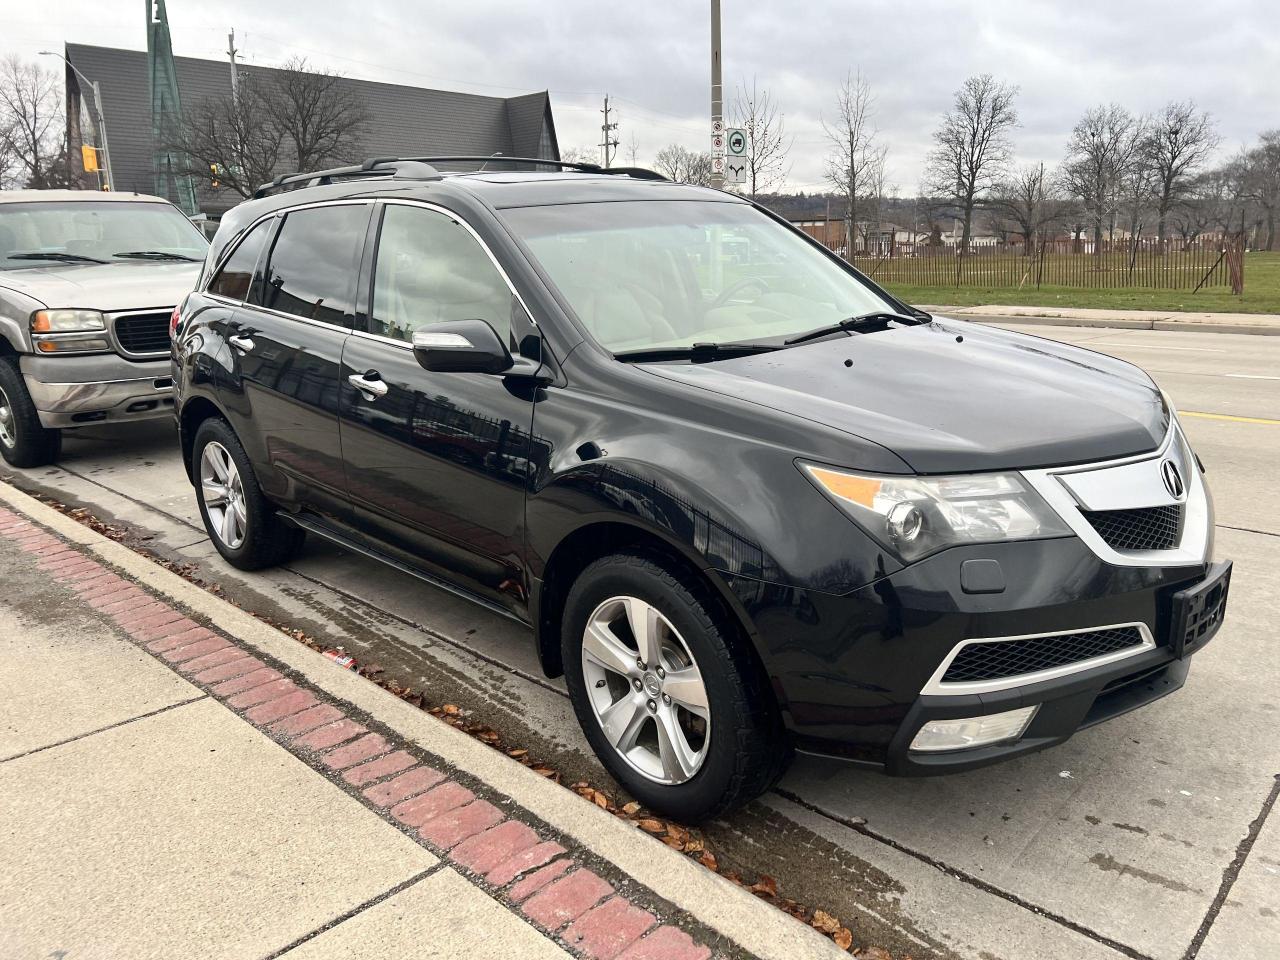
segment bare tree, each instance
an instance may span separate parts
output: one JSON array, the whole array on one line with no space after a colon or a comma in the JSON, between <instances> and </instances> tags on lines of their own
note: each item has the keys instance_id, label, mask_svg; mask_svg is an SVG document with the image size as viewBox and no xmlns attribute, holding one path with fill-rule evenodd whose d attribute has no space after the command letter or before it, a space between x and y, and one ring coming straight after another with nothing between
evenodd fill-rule
<instances>
[{"instance_id":1,"label":"bare tree","mask_svg":"<svg viewBox=\"0 0 1280 960\"><path fill-rule=\"evenodd\" d=\"M823 127L833 151L827 159L827 178L844 201L846 222L845 237L846 257L853 257L855 233L859 219L859 202L871 189L873 179L882 181L887 148L875 144L877 132L874 125L875 98L869 80L858 71L847 74L837 94L835 119L829 124L823 120Z\"/></svg>"},{"instance_id":2,"label":"bare tree","mask_svg":"<svg viewBox=\"0 0 1280 960\"><path fill-rule=\"evenodd\" d=\"M62 84L56 73L10 55L0 63L0 174L9 174L0 186L11 184L35 189L68 186L64 115L62 107Z\"/></svg>"},{"instance_id":3,"label":"bare tree","mask_svg":"<svg viewBox=\"0 0 1280 960\"><path fill-rule=\"evenodd\" d=\"M1266 239L1262 249L1275 250L1277 237L1276 225L1277 213L1280 208L1280 128L1261 133L1257 145L1247 150L1241 159L1242 173L1246 196L1259 207L1267 228Z\"/></svg>"},{"instance_id":4,"label":"bare tree","mask_svg":"<svg viewBox=\"0 0 1280 960\"><path fill-rule=\"evenodd\" d=\"M1158 240L1164 241L1166 234L1166 223L1170 209L1182 198L1191 178L1202 169L1220 142L1213 121L1207 112L1197 110L1193 101L1169 103L1149 121L1140 147L1143 160L1152 170L1155 181Z\"/></svg>"},{"instance_id":5,"label":"bare tree","mask_svg":"<svg viewBox=\"0 0 1280 960\"><path fill-rule=\"evenodd\" d=\"M956 93L953 107L943 118L933 137L935 145L927 160L926 172L931 194L950 201L963 219L963 230L959 246L959 253L968 252L974 209L1004 174L1013 155L1009 134L1019 124L1014 102L1019 88L996 81L989 73L968 78Z\"/></svg>"},{"instance_id":6,"label":"bare tree","mask_svg":"<svg viewBox=\"0 0 1280 960\"><path fill-rule=\"evenodd\" d=\"M1013 232L1021 234L1029 254L1048 226L1060 218L1063 212L1054 175L1046 171L1043 164L1021 166L994 188L990 205L997 214L1013 226Z\"/></svg>"},{"instance_id":7,"label":"bare tree","mask_svg":"<svg viewBox=\"0 0 1280 960\"><path fill-rule=\"evenodd\" d=\"M794 140L786 134L784 116L770 92L759 89L754 78L749 89L743 82L737 89L730 112L732 125L745 131L747 142L747 175L746 192L753 200L761 193L768 192L783 182L790 168L786 158Z\"/></svg>"},{"instance_id":8,"label":"bare tree","mask_svg":"<svg viewBox=\"0 0 1280 960\"><path fill-rule=\"evenodd\" d=\"M287 132L271 118L267 105L272 92L271 85L263 82L257 73L241 73L236 96L230 91L198 101L186 110L181 126L164 134L164 145L180 159L180 172L195 177L199 182L229 189L242 197L249 197L259 186L273 178L288 159L286 144Z\"/></svg>"},{"instance_id":9,"label":"bare tree","mask_svg":"<svg viewBox=\"0 0 1280 960\"><path fill-rule=\"evenodd\" d=\"M304 57L293 57L265 82L259 81L260 104L269 118L283 133L295 169L301 171L316 170L335 163L348 162L359 157L368 121L367 106L351 84L337 74L310 69Z\"/></svg>"},{"instance_id":10,"label":"bare tree","mask_svg":"<svg viewBox=\"0 0 1280 960\"><path fill-rule=\"evenodd\" d=\"M711 183L711 157L709 153L693 151L679 144L673 143L659 151L654 160L655 169L673 181L706 186Z\"/></svg>"},{"instance_id":11,"label":"bare tree","mask_svg":"<svg viewBox=\"0 0 1280 960\"><path fill-rule=\"evenodd\" d=\"M595 148L584 148L571 146L560 150L560 158L563 162L570 163L586 163L597 164L599 159L598 155L599 151Z\"/></svg>"},{"instance_id":12,"label":"bare tree","mask_svg":"<svg viewBox=\"0 0 1280 960\"><path fill-rule=\"evenodd\" d=\"M1123 181L1132 176L1142 132L1142 125L1128 110L1113 104L1089 109L1073 129L1068 145L1066 159L1060 174L1064 189L1080 202L1084 219L1093 226L1094 255L1101 255L1103 230L1117 213L1121 192L1134 193L1123 189ZM1129 187L1137 187L1138 181L1131 180Z\"/></svg>"},{"instance_id":13,"label":"bare tree","mask_svg":"<svg viewBox=\"0 0 1280 960\"><path fill-rule=\"evenodd\" d=\"M639 145L636 137L634 131L630 131L624 148L627 156L629 165L634 167L638 164Z\"/></svg>"}]
</instances>

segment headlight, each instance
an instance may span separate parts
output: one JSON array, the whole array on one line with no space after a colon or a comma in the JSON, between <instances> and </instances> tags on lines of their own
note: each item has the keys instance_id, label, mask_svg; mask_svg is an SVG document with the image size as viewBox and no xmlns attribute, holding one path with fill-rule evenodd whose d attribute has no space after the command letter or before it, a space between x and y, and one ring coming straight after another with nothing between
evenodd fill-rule
<instances>
[{"instance_id":1,"label":"headlight","mask_svg":"<svg viewBox=\"0 0 1280 960\"><path fill-rule=\"evenodd\" d=\"M801 462L801 468L825 494L880 543L908 562L954 545L1065 536L1072 533L1062 520L1016 473L996 473L930 477L870 476Z\"/></svg>"},{"instance_id":2,"label":"headlight","mask_svg":"<svg viewBox=\"0 0 1280 960\"><path fill-rule=\"evenodd\" d=\"M32 315L30 326L31 332L35 334L64 333L104 331L106 327L104 315L100 311L77 309L40 310Z\"/></svg>"}]
</instances>

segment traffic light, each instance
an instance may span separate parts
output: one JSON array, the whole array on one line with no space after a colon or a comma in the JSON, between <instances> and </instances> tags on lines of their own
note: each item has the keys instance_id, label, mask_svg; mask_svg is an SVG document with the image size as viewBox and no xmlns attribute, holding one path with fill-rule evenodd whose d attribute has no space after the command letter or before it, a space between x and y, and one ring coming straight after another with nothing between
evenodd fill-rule
<instances>
[{"instance_id":1,"label":"traffic light","mask_svg":"<svg viewBox=\"0 0 1280 960\"><path fill-rule=\"evenodd\" d=\"M100 169L98 157L98 149L94 146L85 144L81 146L82 160L83 168L86 173L97 173Z\"/></svg>"},{"instance_id":2,"label":"traffic light","mask_svg":"<svg viewBox=\"0 0 1280 960\"><path fill-rule=\"evenodd\" d=\"M211 163L210 166L211 175L210 182L212 189L218 189L220 186L220 182L219 178L220 174L220 169L219 165L215 163Z\"/></svg>"}]
</instances>

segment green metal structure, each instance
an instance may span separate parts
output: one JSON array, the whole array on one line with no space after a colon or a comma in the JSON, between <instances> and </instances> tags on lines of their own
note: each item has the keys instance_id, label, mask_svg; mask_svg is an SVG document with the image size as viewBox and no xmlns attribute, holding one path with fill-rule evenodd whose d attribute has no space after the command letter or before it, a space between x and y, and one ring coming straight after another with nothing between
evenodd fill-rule
<instances>
[{"instance_id":1,"label":"green metal structure","mask_svg":"<svg viewBox=\"0 0 1280 960\"><path fill-rule=\"evenodd\" d=\"M155 147L153 166L155 193L174 202L190 217L199 212L192 178L187 172L179 154L165 146L174 130L180 129L182 117L181 103L164 0L147 0L147 45L153 143Z\"/></svg>"}]
</instances>

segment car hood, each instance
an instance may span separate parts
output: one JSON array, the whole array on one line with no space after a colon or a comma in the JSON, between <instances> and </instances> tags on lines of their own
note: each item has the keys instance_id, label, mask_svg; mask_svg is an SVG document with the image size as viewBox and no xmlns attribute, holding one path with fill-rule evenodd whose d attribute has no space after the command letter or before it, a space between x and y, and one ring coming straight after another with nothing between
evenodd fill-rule
<instances>
[{"instance_id":1,"label":"car hood","mask_svg":"<svg viewBox=\"0 0 1280 960\"><path fill-rule=\"evenodd\" d=\"M195 287L202 263L151 261L122 261L105 264L62 264L4 271L0 273L0 291L11 289L37 300L47 308L73 308L94 309L106 312L154 308L169 308L176 305Z\"/></svg>"},{"instance_id":2,"label":"car hood","mask_svg":"<svg viewBox=\"0 0 1280 960\"><path fill-rule=\"evenodd\" d=\"M889 448L917 472L931 474L1043 467L1124 457L1158 448L1169 426L1159 391L1147 375L1128 363L1069 345L974 324L950 320L816 342L769 353L700 364L646 364L653 374L825 425Z\"/></svg>"}]
</instances>

